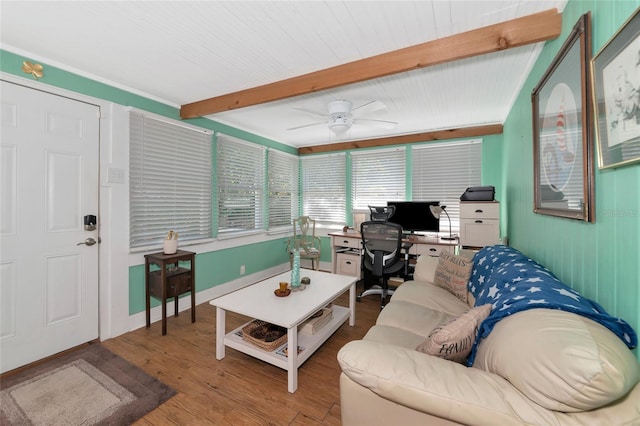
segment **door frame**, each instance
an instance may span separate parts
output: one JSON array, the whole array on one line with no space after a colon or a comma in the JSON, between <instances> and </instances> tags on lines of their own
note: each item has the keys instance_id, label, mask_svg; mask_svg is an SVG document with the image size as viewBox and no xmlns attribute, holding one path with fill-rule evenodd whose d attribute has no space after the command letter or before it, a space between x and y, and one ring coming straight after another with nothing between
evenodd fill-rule
<instances>
[{"instance_id":1,"label":"door frame","mask_svg":"<svg viewBox=\"0 0 640 426\"><path fill-rule=\"evenodd\" d=\"M7 73L0 71L0 78L8 82L44 92L97 106L100 111L99 150L98 159L100 168L98 182L99 222L99 236L101 240L98 256L99 338L102 341L130 331L129 322L129 277L128 268L121 265L128 265L128 208L128 117L125 107L103 100ZM108 180L108 171L113 168L122 169L125 175L124 182L113 183ZM122 239L127 249L122 253L115 252L115 247L122 247ZM114 145L114 141L119 141L119 146Z\"/></svg>"}]
</instances>

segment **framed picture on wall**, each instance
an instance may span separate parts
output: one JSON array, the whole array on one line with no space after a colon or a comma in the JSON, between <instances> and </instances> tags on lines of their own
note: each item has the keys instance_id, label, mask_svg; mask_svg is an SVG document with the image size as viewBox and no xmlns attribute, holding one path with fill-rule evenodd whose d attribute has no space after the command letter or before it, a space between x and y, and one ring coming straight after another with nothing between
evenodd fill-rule
<instances>
[{"instance_id":1,"label":"framed picture on wall","mask_svg":"<svg viewBox=\"0 0 640 426\"><path fill-rule=\"evenodd\" d=\"M591 17L589 11L579 19L569 36L532 92L534 165L534 212L542 214L594 222L594 161L593 157L591 99L589 63L591 56Z\"/></svg>"},{"instance_id":2,"label":"framed picture on wall","mask_svg":"<svg viewBox=\"0 0 640 426\"><path fill-rule=\"evenodd\" d=\"M591 62L592 71L594 111L598 150L598 164L600 169L620 166L640 161L640 8L638 8L627 21L593 58Z\"/></svg>"}]
</instances>

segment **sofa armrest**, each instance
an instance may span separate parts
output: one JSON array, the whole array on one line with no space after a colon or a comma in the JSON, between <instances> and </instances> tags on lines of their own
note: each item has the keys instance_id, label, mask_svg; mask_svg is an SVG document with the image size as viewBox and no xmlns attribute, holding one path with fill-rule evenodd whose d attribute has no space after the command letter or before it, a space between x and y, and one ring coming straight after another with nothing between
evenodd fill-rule
<instances>
[{"instance_id":1,"label":"sofa armrest","mask_svg":"<svg viewBox=\"0 0 640 426\"><path fill-rule=\"evenodd\" d=\"M534 404L505 380L498 375L398 346L372 341L360 340L347 343L338 353L338 360L343 372L356 383L369 389L381 397L407 407L442 418L465 424L477 424L479 416L485 416L496 424L519 424L523 423L538 424L542 418L549 424L555 423L554 415Z\"/></svg>"}]
</instances>

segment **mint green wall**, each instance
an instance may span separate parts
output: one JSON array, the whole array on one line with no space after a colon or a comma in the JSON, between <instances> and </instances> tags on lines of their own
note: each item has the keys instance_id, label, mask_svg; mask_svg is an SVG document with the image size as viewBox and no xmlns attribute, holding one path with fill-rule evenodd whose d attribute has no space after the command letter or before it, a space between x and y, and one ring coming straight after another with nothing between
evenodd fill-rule
<instances>
[{"instance_id":1,"label":"mint green wall","mask_svg":"<svg viewBox=\"0 0 640 426\"><path fill-rule=\"evenodd\" d=\"M563 31L559 38L546 44L510 113L504 126L503 175L504 192L502 197L507 207L507 232L512 245L550 268L560 279L586 296L599 302L608 312L629 322L636 331L640 330L640 163L614 169L595 171L595 212L596 222L591 224L579 221L533 214L533 158L531 92L546 70L581 15L590 10L592 18L592 43L594 56L640 4L640 1L575 1L571 0L563 12Z\"/></svg>"}]
</instances>

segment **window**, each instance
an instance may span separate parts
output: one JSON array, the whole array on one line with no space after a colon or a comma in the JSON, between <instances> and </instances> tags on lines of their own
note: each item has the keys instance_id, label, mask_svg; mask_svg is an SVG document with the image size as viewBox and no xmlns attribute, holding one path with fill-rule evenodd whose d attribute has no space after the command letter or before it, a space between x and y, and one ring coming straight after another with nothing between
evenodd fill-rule
<instances>
[{"instance_id":1,"label":"window","mask_svg":"<svg viewBox=\"0 0 640 426\"><path fill-rule=\"evenodd\" d=\"M293 219L298 216L298 201L299 161L298 157L277 150L269 149L268 154L268 227L270 229L287 226L291 228Z\"/></svg>"},{"instance_id":2,"label":"window","mask_svg":"<svg viewBox=\"0 0 640 426\"><path fill-rule=\"evenodd\" d=\"M130 116L130 248L140 248L160 245L170 229L179 233L180 242L212 238L212 149L211 132L163 118L159 118L133 111Z\"/></svg>"},{"instance_id":3,"label":"window","mask_svg":"<svg viewBox=\"0 0 640 426\"><path fill-rule=\"evenodd\" d=\"M217 153L218 217L218 235L257 230L263 229L265 178L265 147L223 134L217 132Z\"/></svg>"},{"instance_id":4,"label":"window","mask_svg":"<svg viewBox=\"0 0 640 426\"><path fill-rule=\"evenodd\" d=\"M352 185L353 209L367 209L368 205L385 205L388 200L405 200L406 164L406 154L405 148L389 149L351 152L352 162Z\"/></svg>"},{"instance_id":5,"label":"window","mask_svg":"<svg viewBox=\"0 0 640 426\"><path fill-rule=\"evenodd\" d=\"M455 143L442 143L417 146L412 148L413 169L412 176L412 200L417 201L440 201L441 205L445 205L451 220L452 232L459 232L459 196L463 194L467 187L480 185L481 179L481 163L482 145L481 140L472 140L467 142ZM448 222L445 217L441 222L442 230L448 230Z\"/></svg>"},{"instance_id":6,"label":"window","mask_svg":"<svg viewBox=\"0 0 640 426\"><path fill-rule=\"evenodd\" d=\"M330 154L305 157L302 158L302 180L303 214L307 215L321 223L330 224L346 224L346 154Z\"/></svg>"}]
</instances>

